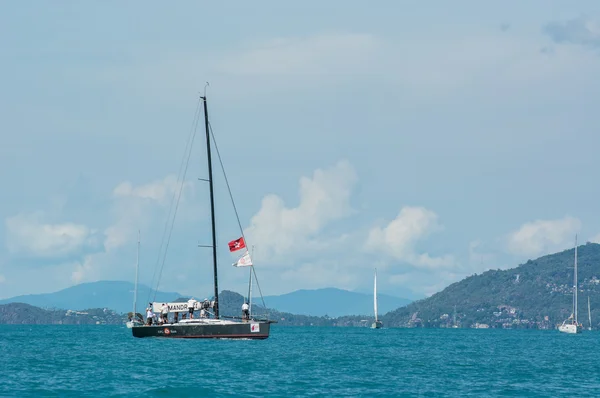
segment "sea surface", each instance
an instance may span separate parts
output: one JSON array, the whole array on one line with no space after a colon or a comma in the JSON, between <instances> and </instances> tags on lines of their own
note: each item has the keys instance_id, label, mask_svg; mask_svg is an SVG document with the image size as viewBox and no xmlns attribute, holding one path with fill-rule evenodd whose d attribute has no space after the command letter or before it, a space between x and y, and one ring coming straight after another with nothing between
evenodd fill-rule
<instances>
[{"instance_id":1,"label":"sea surface","mask_svg":"<svg viewBox=\"0 0 600 398\"><path fill-rule=\"evenodd\" d=\"M264 341L133 338L130 330L123 326L71 326L0 325L0 396L66 397L99 396L155 397L300 396L403 396L485 397L489 396L600 397L600 332L586 331L579 335L564 335L555 330L387 329L272 326L270 338Z\"/></svg>"}]
</instances>

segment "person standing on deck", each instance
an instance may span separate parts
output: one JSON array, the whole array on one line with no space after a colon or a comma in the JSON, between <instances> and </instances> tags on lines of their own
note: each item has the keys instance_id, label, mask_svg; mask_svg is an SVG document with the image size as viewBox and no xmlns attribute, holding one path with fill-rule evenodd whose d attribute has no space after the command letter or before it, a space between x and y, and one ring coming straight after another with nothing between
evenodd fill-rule
<instances>
[{"instance_id":1,"label":"person standing on deck","mask_svg":"<svg viewBox=\"0 0 600 398\"><path fill-rule=\"evenodd\" d=\"M161 314L163 321L164 324L168 323L168 315L169 309L167 304L165 303L163 303L161 307Z\"/></svg>"},{"instance_id":2,"label":"person standing on deck","mask_svg":"<svg viewBox=\"0 0 600 398\"><path fill-rule=\"evenodd\" d=\"M152 321L153 315L151 308L152 307L148 307L146 310L147 325L152 325Z\"/></svg>"},{"instance_id":3,"label":"person standing on deck","mask_svg":"<svg viewBox=\"0 0 600 398\"><path fill-rule=\"evenodd\" d=\"M190 319L193 319L194 308L196 303L196 301L193 297L188 300L188 311L190 315Z\"/></svg>"},{"instance_id":4,"label":"person standing on deck","mask_svg":"<svg viewBox=\"0 0 600 398\"><path fill-rule=\"evenodd\" d=\"M249 306L245 301L242 306L242 319L245 320L249 320Z\"/></svg>"}]
</instances>

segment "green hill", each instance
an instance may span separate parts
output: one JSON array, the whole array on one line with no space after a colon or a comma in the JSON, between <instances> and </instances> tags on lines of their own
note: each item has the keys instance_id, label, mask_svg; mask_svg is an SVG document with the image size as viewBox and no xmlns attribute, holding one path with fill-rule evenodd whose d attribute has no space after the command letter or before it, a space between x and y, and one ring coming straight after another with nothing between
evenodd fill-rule
<instances>
[{"instance_id":1,"label":"green hill","mask_svg":"<svg viewBox=\"0 0 600 398\"><path fill-rule=\"evenodd\" d=\"M477 323L487 325L494 328L553 328L572 313L572 297L574 248L562 252L527 261L516 268L505 270L491 270L478 275L474 275L452 285L426 299L416 301L406 306L390 312L383 317L384 324L389 327L451 327L453 323L454 309L456 305L456 322L459 327L475 327ZM578 257L579 319L587 328L587 300L589 295L591 303L593 328L598 328L600 312L600 244L588 243L578 247Z\"/></svg>"}]
</instances>

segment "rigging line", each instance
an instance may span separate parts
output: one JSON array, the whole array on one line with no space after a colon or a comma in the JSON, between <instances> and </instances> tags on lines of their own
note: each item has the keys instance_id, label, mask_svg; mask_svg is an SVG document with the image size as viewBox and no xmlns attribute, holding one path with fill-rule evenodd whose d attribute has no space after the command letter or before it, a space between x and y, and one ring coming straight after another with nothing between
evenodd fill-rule
<instances>
[{"instance_id":1,"label":"rigging line","mask_svg":"<svg viewBox=\"0 0 600 398\"><path fill-rule=\"evenodd\" d=\"M259 290L259 294L260 294L264 309L267 311L267 318L268 316L268 309L265 303L260 286L256 273L254 266L252 265L251 267L254 274L257 286Z\"/></svg>"},{"instance_id":2,"label":"rigging line","mask_svg":"<svg viewBox=\"0 0 600 398\"><path fill-rule=\"evenodd\" d=\"M186 163L182 177L181 182L180 188L178 193L177 200L174 212L172 221L169 232L162 262L157 282L157 285L153 300L155 299L162 274L166 260L167 255L176 216L183 190L185 179L189 165L189 161L191 156L193 144L197 131L197 127L199 119L200 118L196 118L196 122L194 126L193 132L190 143L190 149L188 152Z\"/></svg>"},{"instance_id":3,"label":"rigging line","mask_svg":"<svg viewBox=\"0 0 600 398\"><path fill-rule=\"evenodd\" d=\"M159 264L162 251L163 247L165 243L165 239L169 222L171 218L171 214L173 209L173 204L175 201L176 194L176 190L174 190L166 220L162 235L156 262L155 265L150 287L151 287L147 300L149 301L152 294L153 287L157 269ZM197 105L195 114L187 141L178 172L176 184L180 182L183 167L188 151L191 151L190 142L194 133L194 127L197 123L197 119L199 118L200 110L200 98ZM154 296L155 298L158 288L158 280L157 282L157 286Z\"/></svg>"},{"instance_id":4,"label":"rigging line","mask_svg":"<svg viewBox=\"0 0 600 398\"><path fill-rule=\"evenodd\" d=\"M209 121L209 128L212 139L220 164L224 177L228 191L234 210L241 235L245 243L246 241L245 236L243 230L240 220L236 205L235 204L228 179L225 171L223 163L213 131L212 126ZM262 293L254 267L252 266L257 285L259 289L259 294L261 295L261 299L266 310L266 307Z\"/></svg>"},{"instance_id":5,"label":"rigging line","mask_svg":"<svg viewBox=\"0 0 600 398\"><path fill-rule=\"evenodd\" d=\"M224 177L227 187L229 194L234 210L239 228L245 242L245 239L238 212L236 207L228 180L220 154L213 131L212 126L209 121L209 127L211 135L220 164Z\"/></svg>"},{"instance_id":6,"label":"rigging line","mask_svg":"<svg viewBox=\"0 0 600 398\"><path fill-rule=\"evenodd\" d=\"M157 269L159 264L162 251L164 244L168 226L176 196L176 190L174 190L162 235L157 258L155 265L150 287L149 293L146 300L149 301L152 294ZM177 177L176 185L179 182L186 157L186 153L191 152L190 143L195 132L195 126L197 125L200 113L201 100L199 97L197 104L194 117L186 143L185 149L181 161ZM158 280L157 282L157 286L154 296L155 298L158 288Z\"/></svg>"}]
</instances>

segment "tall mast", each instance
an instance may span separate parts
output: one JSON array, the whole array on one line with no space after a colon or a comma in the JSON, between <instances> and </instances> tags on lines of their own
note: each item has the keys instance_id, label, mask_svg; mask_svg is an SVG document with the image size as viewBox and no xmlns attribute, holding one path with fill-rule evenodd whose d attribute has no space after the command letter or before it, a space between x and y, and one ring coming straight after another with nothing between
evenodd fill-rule
<instances>
[{"instance_id":1,"label":"tall mast","mask_svg":"<svg viewBox=\"0 0 600 398\"><path fill-rule=\"evenodd\" d=\"M453 318L453 326L456 326L456 305L454 305Z\"/></svg>"},{"instance_id":2,"label":"tall mast","mask_svg":"<svg viewBox=\"0 0 600 398\"><path fill-rule=\"evenodd\" d=\"M378 320L378 315L377 296L377 275L376 270L375 268L374 283L374 304L375 322L379 321Z\"/></svg>"},{"instance_id":3,"label":"tall mast","mask_svg":"<svg viewBox=\"0 0 600 398\"><path fill-rule=\"evenodd\" d=\"M215 214L214 195L211 152L211 143L209 127L207 104L206 96L202 96L204 109L206 135L207 155L210 198L211 212L212 245L213 253L214 286L214 294L215 300L214 310L215 318L219 319L218 289L217 264L216 237L216 227Z\"/></svg>"},{"instance_id":4,"label":"tall mast","mask_svg":"<svg viewBox=\"0 0 600 398\"><path fill-rule=\"evenodd\" d=\"M134 293L133 314L133 319L137 318L136 317L137 309L136 311L137 305L137 299L138 281L139 259L140 237L140 232L138 229L137 255L136 260L135 286L134 289Z\"/></svg>"},{"instance_id":5,"label":"tall mast","mask_svg":"<svg viewBox=\"0 0 600 398\"><path fill-rule=\"evenodd\" d=\"M588 295L588 314L589 330L593 329L592 328L591 314L590 305L590 298Z\"/></svg>"},{"instance_id":6,"label":"tall mast","mask_svg":"<svg viewBox=\"0 0 600 398\"><path fill-rule=\"evenodd\" d=\"M577 307L578 309L578 298L577 267L577 236L576 234L575 241L575 251L574 272L574 311L575 323L578 324Z\"/></svg>"}]
</instances>

